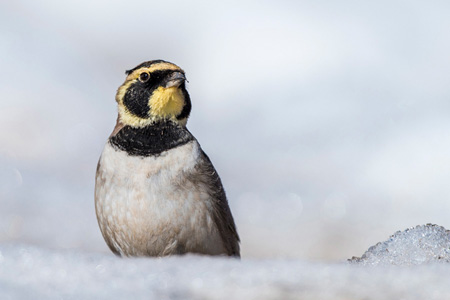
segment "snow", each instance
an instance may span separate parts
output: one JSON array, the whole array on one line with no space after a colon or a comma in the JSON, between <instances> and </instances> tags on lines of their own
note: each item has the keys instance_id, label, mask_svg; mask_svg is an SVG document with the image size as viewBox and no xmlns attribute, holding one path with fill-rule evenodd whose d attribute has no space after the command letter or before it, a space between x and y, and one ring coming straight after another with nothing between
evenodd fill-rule
<instances>
[{"instance_id":1,"label":"snow","mask_svg":"<svg viewBox=\"0 0 450 300\"><path fill-rule=\"evenodd\" d=\"M361 258L352 258L351 262L364 265L376 265L380 264L403 265L416 265L431 262L450 262L450 231L446 230L444 227L432 224L418 226L397 232L386 241L377 244L371 247L363 254Z\"/></svg>"},{"instance_id":2,"label":"snow","mask_svg":"<svg viewBox=\"0 0 450 300\"><path fill-rule=\"evenodd\" d=\"M0 299L208 299L400 299L444 299L450 296L450 286L447 279L450 274L450 232L439 226L427 224L396 233L387 240L372 247L360 258L354 258L348 262L329 263L282 259L241 259L190 255L159 258L120 258L113 255L78 251L61 251L16 244L0 244Z\"/></svg>"},{"instance_id":3,"label":"snow","mask_svg":"<svg viewBox=\"0 0 450 300\"><path fill-rule=\"evenodd\" d=\"M448 282L450 271L450 264L427 264L411 267L384 266L380 267L363 267L346 263L326 263L281 259L277 260L271 259L260 260L204 257L191 255L178 257L123 259L107 254L90 253L78 251L58 251L24 245L0 245L0 299L247 299L372 299L447 299L450 295L450 286Z\"/></svg>"}]
</instances>

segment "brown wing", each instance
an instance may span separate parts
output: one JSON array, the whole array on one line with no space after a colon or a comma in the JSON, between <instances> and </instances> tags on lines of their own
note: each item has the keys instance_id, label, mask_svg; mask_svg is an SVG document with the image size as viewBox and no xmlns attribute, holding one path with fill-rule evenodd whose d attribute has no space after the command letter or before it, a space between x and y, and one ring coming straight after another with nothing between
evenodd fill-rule
<instances>
[{"instance_id":1,"label":"brown wing","mask_svg":"<svg viewBox=\"0 0 450 300\"><path fill-rule=\"evenodd\" d=\"M240 257L239 237L236 228L228 203L225 192L220 179L208 156L202 151L198 165L196 166L199 177L196 179L203 182L208 188L208 192L212 199L213 207L213 218L222 238L225 247L229 256L235 256Z\"/></svg>"}]
</instances>

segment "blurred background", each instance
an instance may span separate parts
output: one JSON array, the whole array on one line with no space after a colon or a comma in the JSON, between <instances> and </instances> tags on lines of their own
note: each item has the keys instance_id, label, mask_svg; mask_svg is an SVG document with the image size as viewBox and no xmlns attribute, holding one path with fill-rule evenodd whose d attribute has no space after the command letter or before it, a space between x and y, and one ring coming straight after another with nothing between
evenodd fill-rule
<instances>
[{"instance_id":1,"label":"blurred background","mask_svg":"<svg viewBox=\"0 0 450 300\"><path fill-rule=\"evenodd\" d=\"M296 258L308 260L343 260L362 253L370 246L399 230L419 224L436 223L450 229L450 54L450 4L446 1L272 1L86 1L38 1L0 1L0 242L28 243L49 248L66 248L97 252L109 252L97 226L93 201L94 178L97 161L116 120L115 91L125 78L124 71L146 60L163 59L179 64L187 73L193 109L188 126L212 160L222 178L242 241L243 258Z\"/></svg>"}]
</instances>

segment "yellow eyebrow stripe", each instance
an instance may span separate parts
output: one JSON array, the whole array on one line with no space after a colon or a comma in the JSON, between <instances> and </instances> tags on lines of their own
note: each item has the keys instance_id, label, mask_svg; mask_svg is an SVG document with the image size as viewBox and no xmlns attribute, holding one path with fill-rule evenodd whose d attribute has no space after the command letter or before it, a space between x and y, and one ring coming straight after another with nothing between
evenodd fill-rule
<instances>
[{"instance_id":1,"label":"yellow eyebrow stripe","mask_svg":"<svg viewBox=\"0 0 450 300\"><path fill-rule=\"evenodd\" d=\"M146 72L151 73L155 71L162 70L172 70L176 71L178 70L184 72L181 68L173 64L169 63L159 63L152 65L149 67L143 67L134 71L126 77L126 81L137 79L142 72Z\"/></svg>"}]
</instances>

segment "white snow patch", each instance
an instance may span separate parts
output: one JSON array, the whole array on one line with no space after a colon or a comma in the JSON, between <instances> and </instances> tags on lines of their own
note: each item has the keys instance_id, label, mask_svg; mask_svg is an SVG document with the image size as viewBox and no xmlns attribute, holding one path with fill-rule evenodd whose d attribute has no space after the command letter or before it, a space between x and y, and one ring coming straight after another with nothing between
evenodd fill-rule
<instances>
[{"instance_id":1,"label":"white snow patch","mask_svg":"<svg viewBox=\"0 0 450 300\"><path fill-rule=\"evenodd\" d=\"M366 265L415 265L432 262L450 262L450 231L441 226L430 224L409 228L403 231L399 231L390 237L387 241L381 242L371 247L365 252L361 258L353 257L350 262Z\"/></svg>"},{"instance_id":2,"label":"white snow patch","mask_svg":"<svg viewBox=\"0 0 450 300\"><path fill-rule=\"evenodd\" d=\"M448 299L450 295L450 286L447 279L450 275L450 264L427 264L411 267L384 266L372 268L343 263L319 263L297 260L240 260L222 257L209 257L189 255L176 257L123 259L107 254L66 251L57 251L25 245L3 244L0 248L0 299L172 299L347 299Z\"/></svg>"}]
</instances>

